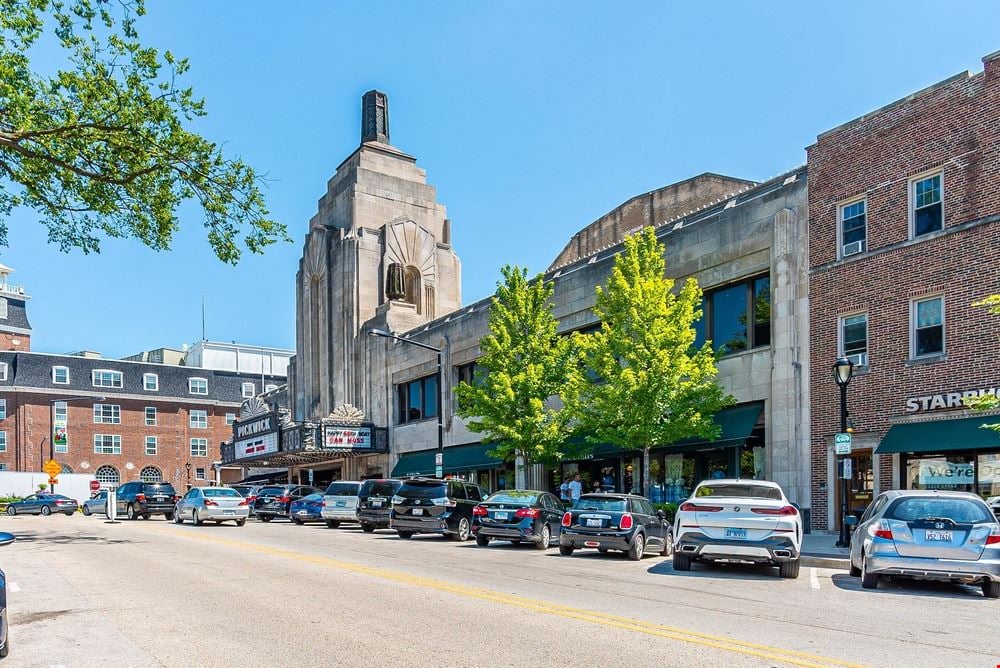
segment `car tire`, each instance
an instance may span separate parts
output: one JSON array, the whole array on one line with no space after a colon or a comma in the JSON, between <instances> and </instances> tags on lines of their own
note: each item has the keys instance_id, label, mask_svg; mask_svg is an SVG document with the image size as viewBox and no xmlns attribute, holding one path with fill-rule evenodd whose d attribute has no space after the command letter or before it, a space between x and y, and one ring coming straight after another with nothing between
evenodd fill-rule
<instances>
[{"instance_id":1,"label":"car tire","mask_svg":"<svg viewBox=\"0 0 1000 668\"><path fill-rule=\"evenodd\" d=\"M778 567L779 571L779 577L786 579L796 579L799 577L800 569L800 559L795 559L779 563Z\"/></svg>"},{"instance_id":2,"label":"car tire","mask_svg":"<svg viewBox=\"0 0 1000 668\"><path fill-rule=\"evenodd\" d=\"M170 512L172 513L165 513L164 516L165 520L170 521L172 521L174 517L174 513Z\"/></svg>"},{"instance_id":3,"label":"car tire","mask_svg":"<svg viewBox=\"0 0 1000 668\"><path fill-rule=\"evenodd\" d=\"M559 548L560 555L565 556L571 556L575 550L574 546L560 545Z\"/></svg>"},{"instance_id":4,"label":"car tire","mask_svg":"<svg viewBox=\"0 0 1000 668\"><path fill-rule=\"evenodd\" d=\"M475 539L476 541L476 545L480 547L485 547L489 546L490 542L490 538L486 536L481 535L477 535Z\"/></svg>"},{"instance_id":5,"label":"car tire","mask_svg":"<svg viewBox=\"0 0 1000 668\"><path fill-rule=\"evenodd\" d=\"M141 516L143 520L149 520L151 516L149 513L143 513Z\"/></svg>"},{"instance_id":6,"label":"car tire","mask_svg":"<svg viewBox=\"0 0 1000 668\"><path fill-rule=\"evenodd\" d=\"M17 515L17 511L16 507L12 506L8 506L7 510L7 514L10 516L15 516Z\"/></svg>"},{"instance_id":7,"label":"car tire","mask_svg":"<svg viewBox=\"0 0 1000 668\"><path fill-rule=\"evenodd\" d=\"M540 540L535 545L536 549L545 550L550 546L551 540L551 530L548 524L542 524Z\"/></svg>"},{"instance_id":8,"label":"car tire","mask_svg":"<svg viewBox=\"0 0 1000 668\"><path fill-rule=\"evenodd\" d=\"M460 518L457 531L449 536L451 539L459 542L467 541L471 535L471 526L469 520L464 517Z\"/></svg>"},{"instance_id":9,"label":"car tire","mask_svg":"<svg viewBox=\"0 0 1000 668\"><path fill-rule=\"evenodd\" d=\"M598 552L601 554L607 554L609 551L609 549L607 548L598 548Z\"/></svg>"},{"instance_id":10,"label":"car tire","mask_svg":"<svg viewBox=\"0 0 1000 668\"><path fill-rule=\"evenodd\" d=\"M673 553L673 544L672 535L673 534L669 533L664 536L664 545L661 551L660 555L663 557L671 557Z\"/></svg>"},{"instance_id":11,"label":"car tire","mask_svg":"<svg viewBox=\"0 0 1000 668\"><path fill-rule=\"evenodd\" d=\"M413 537L413 532L407 531L397 531L397 536L401 539L407 540Z\"/></svg>"},{"instance_id":12,"label":"car tire","mask_svg":"<svg viewBox=\"0 0 1000 668\"><path fill-rule=\"evenodd\" d=\"M247 520L245 519L240 519L236 520L236 524L239 528L245 525Z\"/></svg>"},{"instance_id":13,"label":"car tire","mask_svg":"<svg viewBox=\"0 0 1000 668\"><path fill-rule=\"evenodd\" d=\"M137 520L137 515L135 511L134 505L130 503L126 508L126 518L131 521Z\"/></svg>"},{"instance_id":14,"label":"car tire","mask_svg":"<svg viewBox=\"0 0 1000 668\"><path fill-rule=\"evenodd\" d=\"M865 555L862 555L862 563L860 571L861 586L865 589L877 589L878 585L879 577L877 574L872 574L867 572Z\"/></svg>"},{"instance_id":15,"label":"car tire","mask_svg":"<svg viewBox=\"0 0 1000 668\"><path fill-rule=\"evenodd\" d=\"M182 524L185 522L184 521L179 512L175 512L173 515L172 519L175 524Z\"/></svg>"},{"instance_id":16,"label":"car tire","mask_svg":"<svg viewBox=\"0 0 1000 668\"><path fill-rule=\"evenodd\" d=\"M340 523L338 520L328 520L330 519L326 520L326 527L330 529L335 529L339 527Z\"/></svg>"},{"instance_id":17,"label":"car tire","mask_svg":"<svg viewBox=\"0 0 1000 668\"><path fill-rule=\"evenodd\" d=\"M674 571L690 571L692 560L690 556L674 550L672 557L672 566Z\"/></svg>"},{"instance_id":18,"label":"car tire","mask_svg":"<svg viewBox=\"0 0 1000 668\"><path fill-rule=\"evenodd\" d=\"M82 509L82 512L84 516L91 516L92 512L89 507L89 506L84 505Z\"/></svg>"},{"instance_id":19,"label":"car tire","mask_svg":"<svg viewBox=\"0 0 1000 668\"><path fill-rule=\"evenodd\" d=\"M200 526L204 523L201 518L197 509L194 509L192 517L192 521L195 526Z\"/></svg>"},{"instance_id":20,"label":"car tire","mask_svg":"<svg viewBox=\"0 0 1000 668\"><path fill-rule=\"evenodd\" d=\"M48 505L43 505L41 508L40 512L42 516L47 516L51 515L51 509Z\"/></svg>"},{"instance_id":21,"label":"car tire","mask_svg":"<svg viewBox=\"0 0 1000 668\"><path fill-rule=\"evenodd\" d=\"M861 577L861 569L854 565L853 561L851 561L849 569L849 575L852 577Z\"/></svg>"},{"instance_id":22,"label":"car tire","mask_svg":"<svg viewBox=\"0 0 1000 668\"><path fill-rule=\"evenodd\" d=\"M375 530L375 526L370 524L362 524L361 527L364 533L373 533Z\"/></svg>"},{"instance_id":23,"label":"car tire","mask_svg":"<svg viewBox=\"0 0 1000 668\"><path fill-rule=\"evenodd\" d=\"M257 516L259 520L266 523L271 521L272 517L272 516L264 514L258 514Z\"/></svg>"},{"instance_id":24,"label":"car tire","mask_svg":"<svg viewBox=\"0 0 1000 668\"><path fill-rule=\"evenodd\" d=\"M981 586L984 597L994 599L1000 598L1000 582L992 581L984 581Z\"/></svg>"},{"instance_id":25,"label":"car tire","mask_svg":"<svg viewBox=\"0 0 1000 668\"><path fill-rule=\"evenodd\" d=\"M297 525L303 525L304 523L303 521L297 518L292 518L293 523Z\"/></svg>"},{"instance_id":26,"label":"car tire","mask_svg":"<svg viewBox=\"0 0 1000 668\"><path fill-rule=\"evenodd\" d=\"M640 561L643 557L645 549L645 535L637 532L634 538L626 553L629 559L633 561Z\"/></svg>"},{"instance_id":27,"label":"car tire","mask_svg":"<svg viewBox=\"0 0 1000 668\"><path fill-rule=\"evenodd\" d=\"M9 655L10 645L9 635L3 648L0 648L0 658L5 658Z\"/></svg>"}]
</instances>

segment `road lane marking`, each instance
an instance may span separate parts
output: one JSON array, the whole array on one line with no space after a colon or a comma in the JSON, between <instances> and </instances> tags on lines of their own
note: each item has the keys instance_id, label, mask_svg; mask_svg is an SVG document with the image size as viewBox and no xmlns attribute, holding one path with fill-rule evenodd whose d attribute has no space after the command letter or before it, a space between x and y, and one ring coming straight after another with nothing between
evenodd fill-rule
<instances>
[{"instance_id":1,"label":"road lane marking","mask_svg":"<svg viewBox=\"0 0 1000 668\"><path fill-rule=\"evenodd\" d=\"M20 592L20 588L18 584L14 582L8 582L7 587L12 593L16 593Z\"/></svg>"},{"instance_id":2,"label":"road lane marking","mask_svg":"<svg viewBox=\"0 0 1000 668\"><path fill-rule=\"evenodd\" d=\"M567 606L530 598L433 579L392 570L290 551L285 549L192 533L170 532L177 537L215 544L320 566L427 589L450 593L465 597L489 601L551 615L722 650L808 668L835 666L850 668L860 668L860 665L804 652L754 643L623 617L586 609ZM165 533L170 530L156 529Z\"/></svg>"},{"instance_id":3,"label":"road lane marking","mask_svg":"<svg viewBox=\"0 0 1000 668\"><path fill-rule=\"evenodd\" d=\"M810 585L812 589L816 590L820 590L820 585L817 574L817 569L813 566L810 570Z\"/></svg>"}]
</instances>

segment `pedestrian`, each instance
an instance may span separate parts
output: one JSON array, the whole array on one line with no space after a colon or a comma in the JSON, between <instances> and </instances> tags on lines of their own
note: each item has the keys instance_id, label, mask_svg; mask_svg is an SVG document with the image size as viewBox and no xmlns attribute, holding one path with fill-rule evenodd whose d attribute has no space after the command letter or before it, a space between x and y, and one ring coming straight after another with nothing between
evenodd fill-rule
<instances>
[{"instance_id":1,"label":"pedestrian","mask_svg":"<svg viewBox=\"0 0 1000 668\"><path fill-rule=\"evenodd\" d=\"M580 499L582 491L582 480L580 474L576 474L573 479L569 484L569 489L571 500L574 502Z\"/></svg>"},{"instance_id":2,"label":"pedestrian","mask_svg":"<svg viewBox=\"0 0 1000 668\"><path fill-rule=\"evenodd\" d=\"M600 493L602 490L602 486L600 482L595 480L593 483L593 487L592 492L595 493Z\"/></svg>"},{"instance_id":3,"label":"pedestrian","mask_svg":"<svg viewBox=\"0 0 1000 668\"><path fill-rule=\"evenodd\" d=\"M569 484L565 479L559 487L560 497L561 501L566 502L570 500Z\"/></svg>"}]
</instances>

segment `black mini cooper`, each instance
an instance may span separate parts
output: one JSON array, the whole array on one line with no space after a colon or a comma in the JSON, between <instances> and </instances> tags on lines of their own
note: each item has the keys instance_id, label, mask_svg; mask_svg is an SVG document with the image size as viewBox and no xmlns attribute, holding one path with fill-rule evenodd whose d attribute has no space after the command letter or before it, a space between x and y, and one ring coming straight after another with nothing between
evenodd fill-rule
<instances>
[{"instance_id":1,"label":"black mini cooper","mask_svg":"<svg viewBox=\"0 0 1000 668\"><path fill-rule=\"evenodd\" d=\"M595 548L602 553L612 550L624 551L630 559L638 561L647 551L670 557L673 548L672 529L663 510L656 511L649 500L641 496L625 494L587 494L580 497L562 517L562 529L559 536L560 554L568 557L578 548Z\"/></svg>"}]
</instances>

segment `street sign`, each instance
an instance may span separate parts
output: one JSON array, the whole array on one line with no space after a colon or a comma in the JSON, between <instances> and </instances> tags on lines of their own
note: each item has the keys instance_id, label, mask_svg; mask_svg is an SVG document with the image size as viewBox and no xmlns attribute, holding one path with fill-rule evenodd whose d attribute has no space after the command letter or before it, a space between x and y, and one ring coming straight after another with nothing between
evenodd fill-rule
<instances>
[{"instance_id":1,"label":"street sign","mask_svg":"<svg viewBox=\"0 0 1000 668\"><path fill-rule=\"evenodd\" d=\"M89 488L91 492L96 492L100 490L100 482L96 480L91 480L89 483Z\"/></svg>"},{"instance_id":2,"label":"street sign","mask_svg":"<svg viewBox=\"0 0 1000 668\"><path fill-rule=\"evenodd\" d=\"M443 464L443 454L442 452L439 452L435 453L435 463L436 467L441 467Z\"/></svg>"},{"instance_id":3,"label":"street sign","mask_svg":"<svg viewBox=\"0 0 1000 668\"><path fill-rule=\"evenodd\" d=\"M49 485L52 486L58 484L58 479L56 478L50 478L48 482Z\"/></svg>"},{"instance_id":4,"label":"street sign","mask_svg":"<svg viewBox=\"0 0 1000 668\"><path fill-rule=\"evenodd\" d=\"M853 475L853 460L850 458L846 458L841 461L841 472L840 478L843 480L848 480L852 479Z\"/></svg>"},{"instance_id":5,"label":"street sign","mask_svg":"<svg viewBox=\"0 0 1000 668\"><path fill-rule=\"evenodd\" d=\"M48 474L50 478L55 478L58 474L62 472L62 467L55 459L50 459L45 463L43 467L43 471Z\"/></svg>"},{"instance_id":6,"label":"street sign","mask_svg":"<svg viewBox=\"0 0 1000 668\"><path fill-rule=\"evenodd\" d=\"M443 467L439 465L435 467L435 477L440 478L444 477L443 476Z\"/></svg>"},{"instance_id":7,"label":"street sign","mask_svg":"<svg viewBox=\"0 0 1000 668\"><path fill-rule=\"evenodd\" d=\"M849 433L837 433L835 436L835 454L840 455L844 455L851 454L852 450L852 435Z\"/></svg>"},{"instance_id":8,"label":"street sign","mask_svg":"<svg viewBox=\"0 0 1000 668\"><path fill-rule=\"evenodd\" d=\"M308 468L308 476L309 484L312 485L314 481L314 470L310 468L309 470Z\"/></svg>"}]
</instances>

